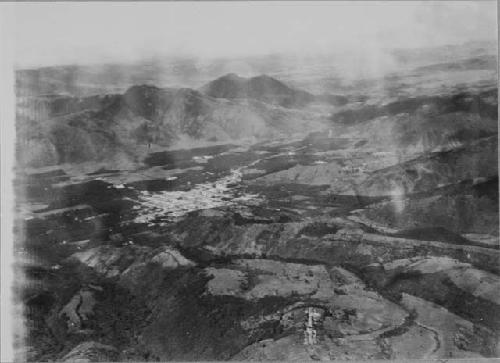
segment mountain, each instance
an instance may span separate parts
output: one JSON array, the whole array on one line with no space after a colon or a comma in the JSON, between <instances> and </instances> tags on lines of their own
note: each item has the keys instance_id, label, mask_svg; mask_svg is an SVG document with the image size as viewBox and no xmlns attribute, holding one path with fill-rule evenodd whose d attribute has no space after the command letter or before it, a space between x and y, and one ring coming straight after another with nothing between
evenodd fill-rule
<instances>
[{"instance_id":1,"label":"mountain","mask_svg":"<svg viewBox=\"0 0 500 363\"><path fill-rule=\"evenodd\" d=\"M251 99L255 99L266 103L275 104L285 107L302 107L313 102L324 102L332 104L344 104L348 102L345 97L333 95L314 95L305 91L292 88L277 79L265 75L249 78L240 77L232 72L215 80L207 84L201 88L202 92L212 97L217 98L236 99L240 98Z\"/></svg>"},{"instance_id":2,"label":"mountain","mask_svg":"<svg viewBox=\"0 0 500 363\"><path fill-rule=\"evenodd\" d=\"M403 97L396 100L392 100L382 105L368 105L355 109L351 109L343 110L332 115L331 118L333 121L345 124L350 124L364 122L382 116L392 116L404 113L414 113L418 111L431 112L434 114L444 114L454 112L469 112L478 114L481 117L486 117L496 119L498 116L497 99L498 91L496 87L475 92L467 91L441 95L433 96Z\"/></svg>"},{"instance_id":3,"label":"mountain","mask_svg":"<svg viewBox=\"0 0 500 363\"><path fill-rule=\"evenodd\" d=\"M497 56L492 54L488 54L470 58L455 60L451 62L446 62L424 66L419 67L414 70L417 72L439 72L454 71L487 70L491 70L496 71L498 66Z\"/></svg>"},{"instance_id":4,"label":"mountain","mask_svg":"<svg viewBox=\"0 0 500 363\"><path fill-rule=\"evenodd\" d=\"M423 193L419 193L374 204L358 213L366 221L374 222L380 225L389 225L393 228L404 231L405 236L409 238L408 234L425 236L433 234L438 227L461 234L485 234L498 235L498 176L493 174L488 177L465 180L458 183L454 183ZM461 240L455 236L453 241L457 242ZM398 208L394 208L397 203ZM474 236L465 236L469 238Z\"/></svg>"},{"instance_id":5,"label":"mountain","mask_svg":"<svg viewBox=\"0 0 500 363\"><path fill-rule=\"evenodd\" d=\"M436 96L406 97L381 105L367 105L338 112L331 116L332 124L341 126L346 133L368 139L371 146L378 147L389 144L395 150L412 152L417 151L444 150L471 141L497 134L498 121L497 100L497 88L478 91L466 91Z\"/></svg>"},{"instance_id":6,"label":"mountain","mask_svg":"<svg viewBox=\"0 0 500 363\"><path fill-rule=\"evenodd\" d=\"M85 97L77 97L55 94L47 94L49 95L37 96L19 97L17 103L17 118L38 121L43 121L52 118L86 110L98 110L104 107L115 99L118 95L109 94L105 95L96 95Z\"/></svg>"},{"instance_id":7,"label":"mountain","mask_svg":"<svg viewBox=\"0 0 500 363\"><path fill-rule=\"evenodd\" d=\"M19 159L23 165L42 166L71 162L79 163L87 161L119 159L137 161L152 148L179 146L190 140L227 141L249 138L261 139L308 130L319 126L319 120L317 116L294 110L272 107L256 100L225 100L213 98L189 88L178 89L157 87L148 85L132 86L122 95L96 96L76 99L71 97L44 97L41 101L37 98L18 102L18 130L19 134L18 153ZM44 112L37 112L38 107Z\"/></svg>"},{"instance_id":8,"label":"mountain","mask_svg":"<svg viewBox=\"0 0 500 363\"><path fill-rule=\"evenodd\" d=\"M448 62L452 59L463 59L473 57L492 55L496 55L497 43L496 41L472 41L461 44L419 48L417 49L405 48L393 49L391 52L397 61L404 64L419 64L423 66L426 65Z\"/></svg>"},{"instance_id":9,"label":"mountain","mask_svg":"<svg viewBox=\"0 0 500 363\"><path fill-rule=\"evenodd\" d=\"M465 180L479 180L492 178L498 175L498 146L497 135L483 138L460 147L445 151L425 153L414 159L385 168L377 170L372 173L355 188L357 194L372 196L395 195L406 195L424 192L447 185L455 184Z\"/></svg>"},{"instance_id":10,"label":"mountain","mask_svg":"<svg viewBox=\"0 0 500 363\"><path fill-rule=\"evenodd\" d=\"M300 106L306 105L314 100L314 96L307 92L293 89L281 82L271 77L264 75L251 78L244 78L234 74L228 74L205 85L201 90L206 94L212 97L233 99L238 98L247 98L256 99L267 103L278 104L285 107Z\"/></svg>"}]
</instances>

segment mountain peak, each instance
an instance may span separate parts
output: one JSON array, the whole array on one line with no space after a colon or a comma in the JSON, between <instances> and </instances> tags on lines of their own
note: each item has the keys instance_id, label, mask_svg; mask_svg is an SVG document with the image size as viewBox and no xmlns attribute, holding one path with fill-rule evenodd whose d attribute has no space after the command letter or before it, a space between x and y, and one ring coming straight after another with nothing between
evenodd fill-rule
<instances>
[{"instance_id":1,"label":"mountain peak","mask_svg":"<svg viewBox=\"0 0 500 363\"><path fill-rule=\"evenodd\" d=\"M255 99L267 103L278 104L285 107L302 106L314 100L314 96L304 91L294 89L288 86L284 83L274 78L267 75L261 75L250 78L241 77L234 73L229 73L209 83L202 88L202 92L214 98L226 98L230 99L243 98Z\"/></svg>"}]
</instances>

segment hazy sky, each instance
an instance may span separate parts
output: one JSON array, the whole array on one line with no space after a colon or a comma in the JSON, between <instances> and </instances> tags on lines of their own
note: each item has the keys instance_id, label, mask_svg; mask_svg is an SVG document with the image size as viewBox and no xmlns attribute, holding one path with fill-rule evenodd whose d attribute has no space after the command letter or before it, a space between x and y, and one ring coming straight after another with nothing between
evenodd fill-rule
<instances>
[{"instance_id":1,"label":"hazy sky","mask_svg":"<svg viewBox=\"0 0 500 363\"><path fill-rule=\"evenodd\" d=\"M70 63L89 63L107 61L127 61L157 54L167 55L186 54L207 57L290 52L307 53L335 51L345 48L374 48L431 46L449 43L455 44L478 39L495 40L497 34L496 15L496 1L467 1L415 2L406 0L382 2L375 1L327 2L182 2L70 3L20 3L0 6L0 11L12 18L15 63L20 67Z\"/></svg>"}]
</instances>

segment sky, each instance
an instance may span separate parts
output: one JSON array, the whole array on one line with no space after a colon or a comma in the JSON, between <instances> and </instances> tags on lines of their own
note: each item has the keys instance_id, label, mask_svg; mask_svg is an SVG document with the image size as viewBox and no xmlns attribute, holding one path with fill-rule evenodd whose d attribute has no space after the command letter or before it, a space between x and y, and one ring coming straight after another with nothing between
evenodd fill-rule
<instances>
[{"instance_id":1,"label":"sky","mask_svg":"<svg viewBox=\"0 0 500 363\"><path fill-rule=\"evenodd\" d=\"M14 62L17 67L30 67L57 64L82 64L119 61L126 62L152 56L188 55L207 58L258 55L273 53L296 53L307 54L335 52L345 49L353 49L434 46L460 43L473 40L495 40L497 36L497 16L496 1L391 1L253 2L109 2L69 3L59 2L0 4L1 19L10 18L8 36L12 38Z\"/></svg>"}]
</instances>

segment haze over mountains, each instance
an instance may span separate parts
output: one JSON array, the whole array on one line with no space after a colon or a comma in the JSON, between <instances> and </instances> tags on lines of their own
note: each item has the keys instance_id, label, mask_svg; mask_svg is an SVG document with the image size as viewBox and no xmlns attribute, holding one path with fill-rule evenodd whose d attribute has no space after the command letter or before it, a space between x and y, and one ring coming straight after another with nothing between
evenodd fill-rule
<instances>
[{"instance_id":1,"label":"haze over mountains","mask_svg":"<svg viewBox=\"0 0 500 363\"><path fill-rule=\"evenodd\" d=\"M161 89L154 86L144 85L133 86L122 95L91 96L86 98L57 97L42 97L29 100L20 110L20 117L26 117L28 123L19 127L24 144L20 144L20 152L29 151L25 158L28 165L41 166L70 162L82 162L114 157L118 154L135 159L134 150L139 146L148 151L151 146L171 147L184 139L212 141L233 141L248 138L258 140L298 132L311 131L320 126L321 118L315 115L292 109L313 101L315 97L306 92L292 89L277 80L264 76L249 80L249 89L241 77L236 84L226 84L235 81L234 76L225 76L210 83L200 91L186 88L180 89ZM274 104L288 106L276 108ZM74 142L68 143L68 138Z\"/></svg>"},{"instance_id":2,"label":"haze over mountains","mask_svg":"<svg viewBox=\"0 0 500 363\"><path fill-rule=\"evenodd\" d=\"M411 49L396 49L387 51L374 62L367 53L351 53L331 51L314 55L276 54L261 56L206 59L193 57L155 57L131 63L116 63L85 65L70 65L50 66L33 69L18 69L16 77L16 92L20 95L64 94L79 96L100 93L122 93L131 86L142 84L153 84L159 87L187 87L197 89L210 82L227 74L234 73L242 77L253 77L265 74L289 84L299 84L298 88L316 94L342 92L353 92L352 85L367 80L373 81L392 73L414 70L424 66L432 65L455 67L461 62L478 58L488 60L479 65L481 70L496 71L496 63L491 61L491 57L496 57L496 41L485 41L446 46Z\"/></svg>"}]
</instances>

